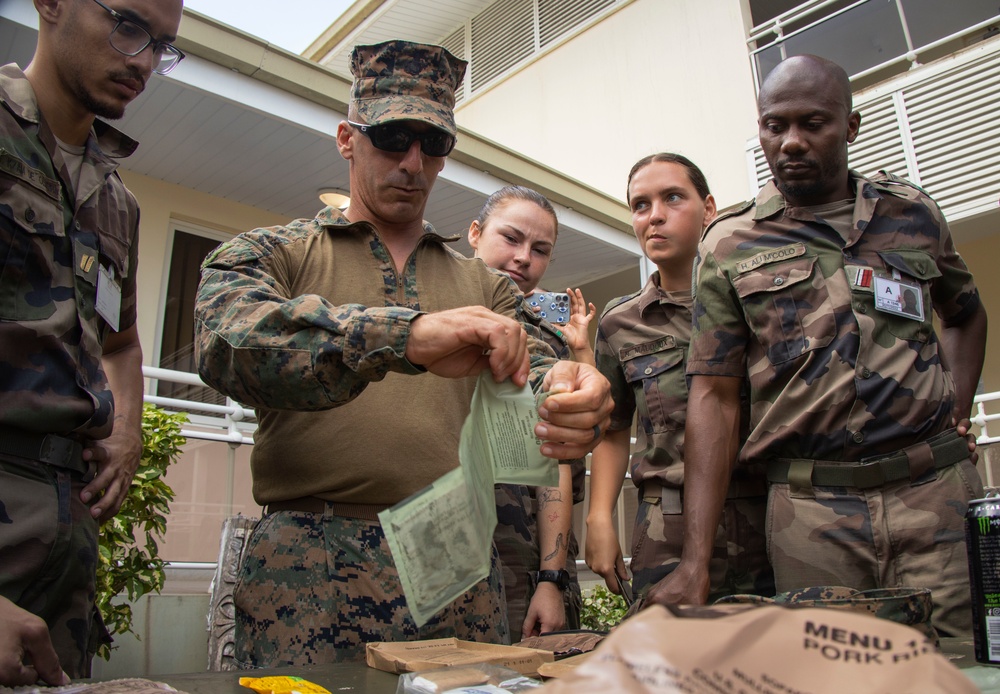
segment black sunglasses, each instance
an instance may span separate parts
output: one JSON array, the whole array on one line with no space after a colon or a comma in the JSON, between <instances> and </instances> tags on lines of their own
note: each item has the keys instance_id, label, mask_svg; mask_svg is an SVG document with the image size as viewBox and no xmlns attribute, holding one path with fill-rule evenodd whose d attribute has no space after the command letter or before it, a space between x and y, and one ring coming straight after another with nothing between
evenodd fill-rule
<instances>
[{"instance_id":1,"label":"black sunglasses","mask_svg":"<svg viewBox=\"0 0 1000 694\"><path fill-rule=\"evenodd\" d=\"M406 126L398 123L389 123L377 125L369 125L346 121L352 126L368 137L374 147L383 151L395 153L404 153L408 151L415 140L419 140L422 153L428 156L439 157L447 156L452 150L456 143L456 138L452 135L437 128L433 128L424 132L417 132Z\"/></svg>"}]
</instances>

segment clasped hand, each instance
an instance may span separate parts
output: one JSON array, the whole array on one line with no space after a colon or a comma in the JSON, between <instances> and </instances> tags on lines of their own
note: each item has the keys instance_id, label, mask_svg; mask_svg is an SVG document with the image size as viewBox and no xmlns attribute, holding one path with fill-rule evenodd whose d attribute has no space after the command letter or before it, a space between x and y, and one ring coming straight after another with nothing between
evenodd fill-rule
<instances>
[{"instance_id":1,"label":"clasped hand","mask_svg":"<svg viewBox=\"0 0 1000 694\"><path fill-rule=\"evenodd\" d=\"M530 369L527 334L519 322L479 305L420 315L412 321L405 354L408 360L439 376L453 378L473 376L488 368L497 382L510 378L519 386L526 384ZM542 389L549 394L539 407L540 422L535 427L535 436L544 441L540 451L550 458L567 459L582 457L596 445L607 428L613 406L609 383L594 367L574 362L558 361L545 376Z\"/></svg>"}]
</instances>

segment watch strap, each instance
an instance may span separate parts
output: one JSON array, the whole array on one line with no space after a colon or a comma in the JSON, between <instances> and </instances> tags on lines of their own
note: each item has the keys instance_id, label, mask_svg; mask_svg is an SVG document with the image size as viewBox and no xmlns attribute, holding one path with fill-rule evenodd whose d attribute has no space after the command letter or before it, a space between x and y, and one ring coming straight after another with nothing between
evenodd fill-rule
<instances>
[{"instance_id":1,"label":"watch strap","mask_svg":"<svg viewBox=\"0 0 1000 694\"><path fill-rule=\"evenodd\" d=\"M557 570L540 570L535 573L535 579L536 583L549 582L556 583L561 590L565 590L568 588L570 579L569 574L564 568Z\"/></svg>"}]
</instances>

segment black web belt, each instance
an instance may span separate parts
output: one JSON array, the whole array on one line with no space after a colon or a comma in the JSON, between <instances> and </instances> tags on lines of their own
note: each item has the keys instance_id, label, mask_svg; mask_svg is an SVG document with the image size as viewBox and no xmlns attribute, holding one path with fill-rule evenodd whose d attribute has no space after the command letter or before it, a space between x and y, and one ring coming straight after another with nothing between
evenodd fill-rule
<instances>
[{"instance_id":1,"label":"black web belt","mask_svg":"<svg viewBox=\"0 0 1000 694\"><path fill-rule=\"evenodd\" d=\"M0 453L32 460L87 475L89 466L82 458L83 445L72 439L52 434L40 434L6 426L0 425Z\"/></svg>"}]
</instances>

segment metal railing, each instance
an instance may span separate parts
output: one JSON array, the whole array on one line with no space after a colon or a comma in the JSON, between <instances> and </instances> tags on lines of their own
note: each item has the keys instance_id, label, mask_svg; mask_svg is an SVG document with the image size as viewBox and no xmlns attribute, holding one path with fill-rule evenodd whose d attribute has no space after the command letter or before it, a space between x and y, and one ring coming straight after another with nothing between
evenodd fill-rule
<instances>
[{"instance_id":1,"label":"metal railing","mask_svg":"<svg viewBox=\"0 0 1000 694\"><path fill-rule=\"evenodd\" d=\"M980 433L977 437L977 445L985 445L1000 442L1000 433L995 428L993 434L988 433L989 423L1000 421L1000 413L993 414L987 413L986 405L993 402L1000 401L1000 391L977 395L974 400L974 415L971 419L973 425L979 427ZM985 483L987 487L997 487L994 477L992 465L985 464Z\"/></svg>"},{"instance_id":2,"label":"metal railing","mask_svg":"<svg viewBox=\"0 0 1000 694\"><path fill-rule=\"evenodd\" d=\"M192 427L182 428L182 433L186 438L229 443L228 459L232 463L234 449L244 445L252 445L256 419L254 411L227 398L224 405L168 398L147 394L143 400L168 410L188 413ZM975 399L975 414L971 419L973 425L979 428L977 444L984 445L1000 442L1000 428L994 427L992 435L989 430L991 424L1000 421L1000 413L987 413L987 404L1000 400L1000 391L978 395ZM143 366L143 375L152 382L149 389L155 390L155 381L167 381L194 386L205 386L204 382L195 374L153 367ZM633 486L626 484L619 495L617 521L619 536L624 543L630 519L625 517L625 495L632 492ZM172 569L214 570L216 564L211 562L168 562ZM986 486L994 486L991 465L986 465ZM230 503L233 494L231 475L226 492ZM577 563L581 571L588 570L583 560L579 559Z\"/></svg>"},{"instance_id":3,"label":"metal railing","mask_svg":"<svg viewBox=\"0 0 1000 694\"><path fill-rule=\"evenodd\" d=\"M752 29L747 40L754 66L755 87L758 91L763 77L761 67L762 54L778 49L777 59L782 60L789 57L788 43L799 38L811 38L822 33L822 26L840 19L847 19L851 12L864 9L873 0L860 0L843 7L831 8L842 4L842 0L811 0L778 15ZM881 34L890 34L891 30L898 29L904 44L903 51L884 60L880 50L873 50L871 64L850 74L853 82L899 64L909 63L906 69L900 67L899 72L920 64L920 57L942 46L968 37L996 26L1000 23L1000 14L983 19L946 35L937 37L916 46L911 28L913 17L908 20L902 0L892 0L895 6L893 27L885 26ZM818 52L814 49L804 52ZM786 31L790 27L796 27L790 31Z\"/></svg>"},{"instance_id":4,"label":"metal railing","mask_svg":"<svg viewBox=\"0 0 1000 694\"><path fill-rule=\"evenodd\" d=\"M254 410L243 406L227 397L224 405L157 396L146 393L143 401L171 411L188 413L190 422L206 429L219 429L225 433L217 433L195 429L182 429L182 434L188 438L224 442L235 445L253 445L252 433L255 428L256 416ZM149 390L155 390L156 382L163 381L191 386L208 387L200 377L196 374L143 365L143 376L151 381Z\"/></svg>"}]
</instances>

